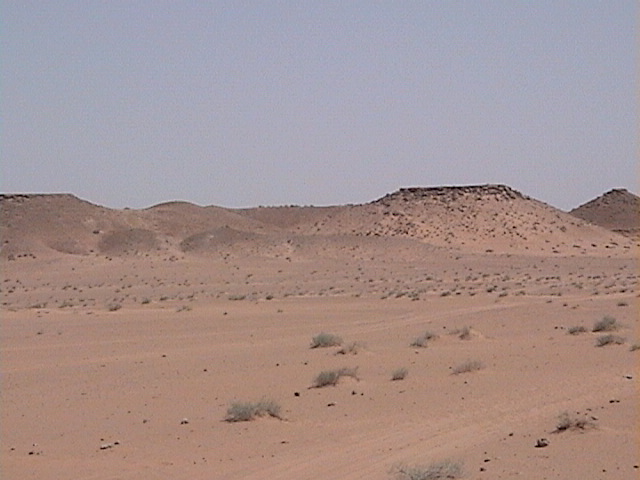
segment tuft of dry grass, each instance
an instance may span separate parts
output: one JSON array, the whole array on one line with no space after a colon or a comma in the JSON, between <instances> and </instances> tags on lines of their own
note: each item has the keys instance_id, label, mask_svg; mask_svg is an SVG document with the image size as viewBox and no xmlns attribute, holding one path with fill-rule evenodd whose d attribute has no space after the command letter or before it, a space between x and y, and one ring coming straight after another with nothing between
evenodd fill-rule
<instances>
[{"instance_id":1,"label":"tuft of dry grass","mask_svg":"<svg viewBox=\"0 0 640 480\"><path fill-rule=\"evenodd\" d=\"M392 372L391 380L394 381L404 380L406 377L408 373L408 369L403 367L397 369Z\"/></svg>"},{"instance_id":2,"label":"tuft of dry grass","mask_svg":"<svg viewBox=\"0 0 640 480\"><path fill-rule=\"evenodd\" d=\"M587 331L586 327L582 326L573 326L568 329L568 333L572 335L577 335L583 333L584 333Z\"/></svg>"},{"instance_id":3,"label":"tuft of dry grass","mask_svg":"<svg viewBox=\"0 0 640 480\"><path fill-rule=\"evenodd\" d=\"M432 332L428 331L423 334L415 339L410 345L410 346L415 347L426 347L429 341L437 338L437 335Z\"/></svg>"},{"instance_id":4,"label":"tuft of dry grass","mask_svg":"<svg viewBox=\"0 0 640 480\"><path fill-rule=\"evenodd\" d=\"M426 466L419 466L398 465L392 468L391 472L397 480L433 480L456 479L462 477L463 473L462 463L451 460L443 460L445 461L435 462Z\"/></svg>"},{"instance_id":5,"label":"tuft of dry grass","mask_svg":"<svg viewBox=\"0 0 640 480\"><path fill-rule=\"evenodd\" d=\"M596 347L600 347L608 345L620 345L625 343L625 338L618 335L608 334L598 337L596 340Z\"/></svg>"},{"instance_id":6,"label":"tuft of dry grass","mask_svg":"<svg viewBox=\"0 0 640 480\"><path fill-rule=\"evenodd\" d=\"M357 372L357 367L351 368L344 367L340 369L327 371L323 371L319 374L318 374L314 380L313 385L314 388L319 388L327 386L335 386L339 382L340 378L346 376L358 379Z\"/></svg>"},{"instance_id":7,"label":"tuft of dry grass","mask_svg":"<svg viewBox=\"0 0 640 480\"><path fill-rule=\"evenodd\" d=\"M457 336L459 339L464 340L468 340L472 339L473 335L472 333L472 329L469 325L459 329L454 330L451 335Z\"/></svg>"},{"instance_id":8,"label":"tuft of dry grass","mask_svg":"<svg viewBox=\"0 0 640 480\"><path fill-rule=\"evenodd\" d=\"M341 355L345 355L350 354L354 355L359 353L360 351L364 349L364 345L362 343L358 342L353 342L349 344L344 346L337 351L336 354Z\"/></svg>"},{"instance_id":9,"label":"tuft of dry grass","mask_svg":"<svg viewBox=\"0 0 640 480\"><path fill-rule=\"evenodd\" d=\"M310 348L322 348L334 346L340 346L342 343L342 338L336 335L328 333L322 332L312 338Z\"/></svg>"},{"instance_id":10,"label":"tuft of dry grass","mask_svg":"<svg viewBox=\"0 0 640 480\"><path fill-rule=\"evenodd\" d=\"M483 362L476 360L470 360L458 365L451 370L454 375L476 371L486 368Z\"/></svg>"},{"instance_id":11,"label":"tuft of dry grass","mask_svg":"<svg viewBox=\"0 0 640 480\"><path fill-rule=\"evenodd\" d=\"M592 332L605 332L614 331L621 327L620 326L615 318L610 316L604 316L603 318L595 323Z\"/></svg>"},{"instance_id":12,"label":"tuft of dry grass","mask_svg":"<svg viewBox=\"0 0 640 480\"><path fill-rule=\"evenodd\" d=\"M228 422L251 421L258 417L269 416L280 419L282 418L280 414L281 408L279 404L272 400L263 399L255 403L247 402L233 402L228 409L225 419Z\"/></svg>"},{"instance_id":13,"label":"tuft of dry grass","mask_svg":"<svg viewBox=\"0 0 640 480\"><path fill-rule=\"evenodd\" d=\"M585 430L589 428L594 428L595 424L594 420L588 418L584 415L578 415L580 414L573 415L568 412L569 411L565 411L559 414L555 432L557 433L569 430Z\"/></svg>"}]
</instances>

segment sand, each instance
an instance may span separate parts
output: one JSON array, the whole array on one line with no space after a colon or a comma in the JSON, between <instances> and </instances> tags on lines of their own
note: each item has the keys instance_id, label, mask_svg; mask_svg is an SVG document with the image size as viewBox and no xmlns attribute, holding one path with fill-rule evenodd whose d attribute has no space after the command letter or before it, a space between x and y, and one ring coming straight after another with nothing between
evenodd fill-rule
<instances>
[{"instance_id":1,"label":"sand","mask_svg":"<svg viewBox=\"0 0 640 480\"><path fill-rule=\"evenodd\" d=\"M466 479L589 478L638 479L640 460L638 395L639 323L637 249L622 247L624 237L612 236L619 247L552 253L543 240L516 254L510 243L457 237L452 246L415 240L405 235L367 236L331 231L321 235L303 232L301 218L328 214L321 209L277 216L277 209L245 216L227 231L220 242L202 241L194 251L179 250L177 238L139 224L160 239L172 238L168 247L125 254L115 235L108 252L73 254L44 249L38 236L31 232L32 254L1 260L2 328L0 332L1 412L0 474L6 479L259 479L389 479L398 465L426 465L447 460L460 465ZM245 422L225 421L231 403L271 399L281 406L280 418L261 417ZM312 388L319 372L342 368L357 369L357 378L344 377L334 386ZM340 347L310 348L312 338L323 331L341 336L344 347L356 343L355 352L339 353ZM561 413L588 421L584 428L556 431ZM618 328L612 332L592 332L593 325L605 316L615 317ZM608 333L621 337L623 343L597 346L598 339ZM427 331L435 335L423 348L410 345ZM479 369L455 374L466 362L477 362ZM391 381L393 371L406 368L405 379ZM585 326L585 332L571 335L570 327ZM181 241L197 233L180 229ZM245 226L260 221L261 233ZM547 439L547 447L535 447L539 439ZM513 212L520 219L534 213ZM523 235L532 225L521 223ZM33 233L47 228L32 225ZM595 230L600 239L610 234Z\"/></svg>"}]
</instances>

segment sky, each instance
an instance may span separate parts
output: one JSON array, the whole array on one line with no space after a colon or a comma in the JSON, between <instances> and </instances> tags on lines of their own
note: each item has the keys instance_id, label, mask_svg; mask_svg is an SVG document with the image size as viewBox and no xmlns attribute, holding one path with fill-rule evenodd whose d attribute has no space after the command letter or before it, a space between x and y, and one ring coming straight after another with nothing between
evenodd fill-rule
<instances>
[{"instance_id":1,"label":"sky","mask_svg":"<svg viewBox=\"0 0 640 480\"><path fill-rule=\"evenodd\" d=\"M425 1L127 1L1 0L0 11L0 192L72 193L88 201L113 208L142 208L173 199L232 208L265 205L331 205L368 202L403 187L501 183L564 210L575 207L615 187L639 193L638 135L638 5L636 1Z\"/></svg>"}]
</instances>

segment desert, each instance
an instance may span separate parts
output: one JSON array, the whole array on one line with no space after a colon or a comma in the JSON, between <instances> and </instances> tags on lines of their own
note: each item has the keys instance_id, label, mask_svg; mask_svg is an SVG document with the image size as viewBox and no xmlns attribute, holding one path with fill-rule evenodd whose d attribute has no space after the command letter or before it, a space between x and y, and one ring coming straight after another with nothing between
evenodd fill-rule
<instances>
[{"instance_id":1,"label":"desert","mask_svg":"<svg viewBox=\"0 0 640 480\"><path fill-rule=\"evenodd\" d=\"M501 184L403 188L366 203L323 207L280 206L234 209L173 201L142 209L109 209L68 194L5 194L0 197L0 271L1 473L3 479L392 479L501 479L638 479L640 464L638 361L640 353L638 279L639 198L626 190L613 190L568 213Z\"/></svg>"}]
</instances>

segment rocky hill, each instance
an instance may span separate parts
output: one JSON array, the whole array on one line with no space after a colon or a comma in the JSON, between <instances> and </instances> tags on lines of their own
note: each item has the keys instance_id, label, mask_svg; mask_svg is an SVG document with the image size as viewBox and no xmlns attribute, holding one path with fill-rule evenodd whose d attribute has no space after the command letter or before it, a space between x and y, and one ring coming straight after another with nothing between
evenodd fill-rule
<instances>
[{"instance_id":1,"label":"rocky hill","mask_svg":"<svg viewBox=\"0 0 640 480\"><path fill-rule=\"evenodd\" d=\"M611 230L624 235L640 239L640 198L625 189L612 189L604 194L570 211L571 214L588 222Z\"/></svg>"},{"instance_id":2,"label":"rocky hill","mask_svg":"<svg viewBox=\"0 0 640 480\"><path fill-rule=\"evenodd\" d=\"M214 206L203 207L185 202L170 202L140 210L117 210L98 206L68 194L0 195L0 257L13 259L47 254L118 255L251 253L257 255L294 255L303 251L306 256L356 247L359 243L378 255L396 244L386 242L376 246L376 239L398 239L406 252L406 241L460 252L550 255L596 255L629 254L635 245L632 240L616 233L550 206L503 185L404 188L369 203L327 207L265 207L245 209L230 209ZM626 232L633 217L629 212L633 202L619 199L620 193L609 193L598 204L598 211L608 211L606 227L625 225L617 231ZM584 206L584 211L594 212L596 208Z\"/></svg>"}]
</instances>

